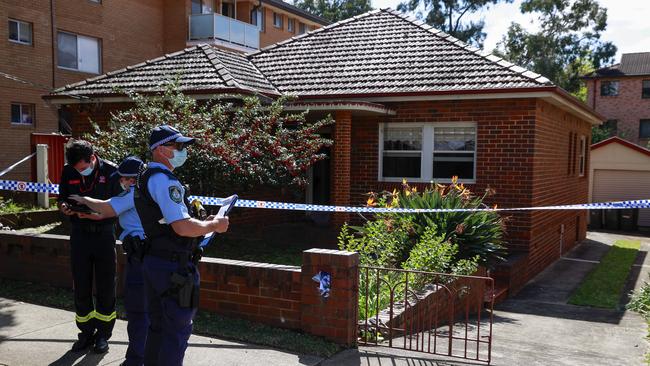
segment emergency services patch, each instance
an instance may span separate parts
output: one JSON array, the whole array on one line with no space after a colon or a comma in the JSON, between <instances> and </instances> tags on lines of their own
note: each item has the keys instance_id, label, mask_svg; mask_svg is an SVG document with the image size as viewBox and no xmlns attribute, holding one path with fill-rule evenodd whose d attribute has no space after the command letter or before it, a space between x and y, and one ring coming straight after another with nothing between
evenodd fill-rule
<instances>
[{"instance_id":1,"label":"emergency services patch","mask_svg":"<svg viewBox=\"0 0 650 366\"><path fill-rule=\"evenodd\" d=\"M182 196L180 188L176 186L170 186L169 189L169 195L172 201L176 203L181 203L182 199Z\"/></svg>"}]
</instances>

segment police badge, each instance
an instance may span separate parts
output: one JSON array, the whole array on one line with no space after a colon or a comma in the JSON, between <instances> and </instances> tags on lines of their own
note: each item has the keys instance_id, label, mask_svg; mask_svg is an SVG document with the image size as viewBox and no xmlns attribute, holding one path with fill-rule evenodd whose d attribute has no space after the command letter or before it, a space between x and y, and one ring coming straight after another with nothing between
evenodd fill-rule
<instances>
[{"instance_id":1,"label":"police badge","mask_svg":"<svg viewBox=\"0 0 650 366\"><path fill-rule=\"evenodd\" d=\"M170 186L169 189L169 195L172 201L176 203L181 203L182 199L182 196L181 192L180 187L176 186Z\"/></svg>"}]
</instances>

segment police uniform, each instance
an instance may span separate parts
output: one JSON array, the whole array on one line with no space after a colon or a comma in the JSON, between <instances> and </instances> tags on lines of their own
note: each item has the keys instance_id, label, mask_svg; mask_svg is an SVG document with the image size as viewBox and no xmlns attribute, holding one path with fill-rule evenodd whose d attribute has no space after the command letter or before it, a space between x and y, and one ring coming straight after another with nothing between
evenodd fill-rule
<instances>
[{"instance_id":1,"label":"police uniform","mask_svg":"<svg viewBox=\"0 0 650 366\"><path fill-rule=\"evenodd\" d=\"M79 339L82 344L94 337L98 339L108 340L111 336L116 316L115 307L115 281L116 269L115 230L113 218L96 221L80 218L73 214L70 218L72 228L70 237L71 255L71 266L74 284L74 298L77 326L80 330ZM96 156L96 163L93 172L87 177L83 176L70 165L65 165L62 172L59 189L59 202L67 202L68 196L73 194L105 200L120 193L121 189L118 178L113 175L116 170L115 165ZM96 300L93 304L93 273L95 277Z\"/></svg>"},{"instance_id":2,"label":"police uniform","mask_svg":"<svg viewBox=\"0 0 650 366\"><path fill-rule=\"evenodd\" d=\"M124 270L124 303L128 322L127 329L129 340L126 356L122 366L142 366L144 361L144 351L149 323L149 319L146 307L146 301L142 265L144 250L145 236L140 219L135 208L133 197L135 188L133 185L128 191L124 191L117 196L113 197L108 201L118 218L122 232L119 238L127 255L127 260ZM144 163L137 158L129 157L120 164L117 174L122 177L136 177Z\"/></svg>"},{"instance_id":3,"label":"police uniform","mask_svg":"<svg viewBox=\"0 0 650 366\"><path fill-rule=\"evenodd\" d=\"M139 176L134 198L135 207L141 220L148 243L148 249L143 262L144 279L149 307L150 324L145 351L145 365L182 365L187 343L192 331L192 320L198 307L199 273L192 261L192 253L196 246L197 239L177 235L170 224L176 221L190 218L189 205L185 197L185 189L178 179L165 165L152 161ZM150 149L168 141L178 141L187 143L194 140L182 136L177 130L163 126L165 130L155 129L150 140Z\"/></svg>"}]
</instances>

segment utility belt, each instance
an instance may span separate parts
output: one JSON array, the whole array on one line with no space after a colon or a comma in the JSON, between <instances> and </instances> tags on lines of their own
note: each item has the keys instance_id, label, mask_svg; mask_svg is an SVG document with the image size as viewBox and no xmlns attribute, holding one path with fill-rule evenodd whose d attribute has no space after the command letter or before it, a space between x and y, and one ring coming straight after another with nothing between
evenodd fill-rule
<instances>
[{"instance_id":1,"label":"utility belt","mask_svg":"<svg viewBox=\"0 0 650 366\"><path fill-rule=\"evenodd\" d=\"M148 246L145 254L157 257L168 261L180 263L181 267L187 268L187 264L190 262L197 266L202 256L203 249L196 245L196 240L193 239L189 246L183 249L182 245L176 244L173 240L166 238L157 238L157 240L151 240Z\"/></svg>"},{"instance_id":2,"label":"utility belt","mask_svg":"<svg viewBox=\"0 0 650 366\"><path fill-rule=\"evenodd\" d=\"M163 292L162 296L174 298L181 308L197 308L199 303L199 296L200 290L199 285L194 283L194 272L197 271L197 265L201 257L202 249L197 247L194 251L177 251L158 248L151 246L147 252L147 256L152 256L178 263L178 270L171 274L170 283L170 287ZM195 266L188 266L191 261Z\"/></svg>"},{"instance_id":3,"label":"utility belt","mask_svg":"<svg viewBox=\"0 0 650 366\"><path fill-rule=\"evenodd\" d=\"M122 247L127 256L129 260L133 258L137 259L141 262L144 256L147 251L147 241L140 238L141 237L128 235L126 236L122 242Z\"/></svg>"}]
</instances>

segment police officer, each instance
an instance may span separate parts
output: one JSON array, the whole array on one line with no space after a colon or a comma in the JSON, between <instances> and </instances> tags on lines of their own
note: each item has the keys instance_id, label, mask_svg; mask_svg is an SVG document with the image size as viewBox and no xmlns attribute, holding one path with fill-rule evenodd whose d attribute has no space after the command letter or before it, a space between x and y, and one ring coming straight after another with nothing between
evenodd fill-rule
<instances>
[{"instance_id":1,"label":"police officer","mask_svg":"<svg viewBox=\"0 0 650 366\"><path fill-rule=\"evenodd\" d=\"M93 220L79 217L77 213L84 206L77 206L74 201L69 200L69 196L73 194L101 199L108 199L121 191L117 178L110 178L117 169L113 164L100 158L94 151L93 147L89 142L82 140L72 140L67 144L66 157L67 162L62 171L59 189L58 205L61 212L70 217L72 227L70 236L71 254L71 266L74 284L74 298L77 326L80 330L77 341L72 345L72 351L80 351L94 344L94 351L99 354L108 351L108 340L111 336L115 320L115 281L116 263L114 219ZM93 273L95 280L96 300L93 304Z\"/></svg>"},{"instance_id":2,"label":"police officer","mask_svg":"<svg viewBox=\"0 0 650 366\"><path fill-rule=\"evenodd\" d=\"M144 165L142 161L135 157L128 157L119 166L117 172L123 192L118 195L107 200L101 200L74 195L69 197L78 203L86 205L97 213L91 214L78 214L82 217L98 220L117 216L122 230L119 238L127 255L127 260L124 270L124 301L128 322L127 329L129 340L126 356L123 366L142 366L144 361L144 352L146 337L149 325L149 320L146 308L146 303L142 265L144 250L145 237L143 228L134 206L133 193L137 175Z\"/></svg>"},{"instance_id":3,"label":"police officer","mask_svg":"<svg viewBox=\"0 0 650 366\"><path fill-rule=\"evenodd\" d=\"M150 135L149 146L154 159L138 177L134 198L135 206L142 223L149 245L143 264L145 284L149 306L150 326L145 349L145 365L182 365L185 351L192 328L192 320L198 307L199 275L196 266L192 261L192 255L197 243L197 238L211 232L225 232L228 227L228 218L218 218L211 216L204 221L191 218L188 212L189 204L185 197L185 189L172 171L184 164L187 157L186 147L195 142L193 138L185 137L176 129L166 124L155 128Z\"/></svg>"}]
</instances>

